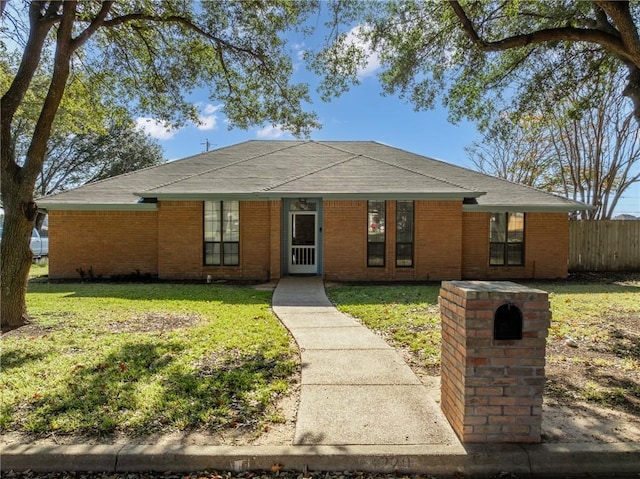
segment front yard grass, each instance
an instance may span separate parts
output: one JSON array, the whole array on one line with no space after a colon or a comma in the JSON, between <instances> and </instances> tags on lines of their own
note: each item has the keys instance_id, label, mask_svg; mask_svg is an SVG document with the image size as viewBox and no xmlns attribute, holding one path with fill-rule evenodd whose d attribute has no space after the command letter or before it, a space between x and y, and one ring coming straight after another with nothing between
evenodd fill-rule
<instances>
[{"instance_id":1,"label":"front yard grass","mask_svg":"<svg viewBox=\"0 0 640 479\"><path fill-rule=\"evenodd\" d=\"M54 284L31 282L27 296L28 308L33 320L28 325L3 335L0 384L0 430L37 435L68 434L96 437L118 433L132 436L181 430L217 431L244 426L256 429L269 419L270 407L276 396L287 391L298 366L297 354L287 332L270 310L271 293L238 286L155 284Z\"/></svg>"},{"instance_id":2,"label":"front yard grass","mask_svg":"<svg viewBox=\"0 0 640 479\"><path fill-rule=\"evenodd\" d=\"M544 396L557 401L578 400L604 404L640 414L640 274L616 281L603 279L595 282L561 281L555 282L520 282L531 287L548 291L551 305L552 319L547 348L547 385ZM336 285L328 288L328 294L339 309L359 319L367 326L377 331L395 347L409 352L409 363L433 375L439 375L441 337L438 304L439 284L421 285Z\"/></svg>"}]
</instances>

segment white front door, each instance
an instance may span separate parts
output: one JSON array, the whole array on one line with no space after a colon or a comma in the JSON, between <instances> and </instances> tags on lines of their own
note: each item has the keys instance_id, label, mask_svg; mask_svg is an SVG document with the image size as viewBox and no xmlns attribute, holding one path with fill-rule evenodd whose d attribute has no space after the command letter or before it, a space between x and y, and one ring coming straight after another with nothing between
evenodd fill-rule
<instances>
[{"instance_id":1,"label":"white front door","mask_svg":"<svg viewBox=\"0 0 640 479\"><path fill-rule=\"evenodd\" d=\"M289 244L289 255L288 272L291 274L313 274L317 273L317 250L316 231L317 213L314 211L293 211L289 213L289 229L290 233Z\"/></svg>"}]
</instances>

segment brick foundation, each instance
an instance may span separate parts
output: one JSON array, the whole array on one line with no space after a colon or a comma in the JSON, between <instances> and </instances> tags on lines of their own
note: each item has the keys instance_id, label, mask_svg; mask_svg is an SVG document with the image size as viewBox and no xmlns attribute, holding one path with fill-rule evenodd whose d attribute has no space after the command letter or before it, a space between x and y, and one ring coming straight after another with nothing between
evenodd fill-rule
<instances>
[{"instance_id":1,"label":"brick foundation","mask_svg":"<svg viewBox=\"0 0 640 479\"><path fill-rule=\"evenodd\" d=\"M545 380L545 347L551 316L547 293L510 282L444 281L440 293L442 332L441 408L462 442L505 443L535 443L541 440L542 399ZM494 323L497 309L506 304L522 314L522 339L494 339Z\"/></svg>"}]
</instances>

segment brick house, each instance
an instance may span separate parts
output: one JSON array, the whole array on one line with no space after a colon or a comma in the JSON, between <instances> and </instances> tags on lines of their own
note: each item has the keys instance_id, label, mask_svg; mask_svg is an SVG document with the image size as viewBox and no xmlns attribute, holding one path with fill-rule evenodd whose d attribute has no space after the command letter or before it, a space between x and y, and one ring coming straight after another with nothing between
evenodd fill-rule
<instances>
[{"instance_id":1,"label":"brick house","mask_svg":"<svg viewBox=\"0 0 640 479\"><path fill-rule=\"evenodd\" d=\"M276 141L250 141L95 183L41 199L38 205L50 214L50 278L75 278L80 270L104 277L140 272L164 279L221 279L268 280L291 274L318 274L330 280L407 280L551 278L567 276L569 213L588 207L570 200L374 142Z\"/></svg>"}]
</instances>

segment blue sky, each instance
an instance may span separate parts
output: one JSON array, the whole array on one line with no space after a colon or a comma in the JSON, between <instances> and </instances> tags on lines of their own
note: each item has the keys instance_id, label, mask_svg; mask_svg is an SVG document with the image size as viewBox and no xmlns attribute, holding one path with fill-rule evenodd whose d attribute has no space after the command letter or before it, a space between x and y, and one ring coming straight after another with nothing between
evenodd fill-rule
<instances>
[{"instance_id":1,"label":"blue sky","mask_svg":"<svg viewBox=\"0 0 640 479\"><path fill-rule=\"evenodd\" d=\"M416 153L473 169L474 168L464 148L482 139L473 123L465 122L455 125L448 122L446 109L439 107L431 111L416 112L411 105L395 96L384 96L376 75L379 66L375 55L371 57L368 67L359 73L361 84L329 103L322 102L313 87L318 81L313 74L307 71L300 55L306 46L292 40L290 50L296 66L295 80L311 84L312 104L308 107L317 113L323 127L312 132L311 140L373 140ZM157 139L163 148L166 159L173 160L205 152L207 140L210 150L253 139L295 139L272 124L245 130L228 130L221 104L209 101L205 90L194 93L189 99L199 106L201 124L170 131L150 118L142 117L137 119L139 125ZM625 213L640 216L640 183L627 192L617 208L617 214Z\"/></svg>"}]
</instances>

